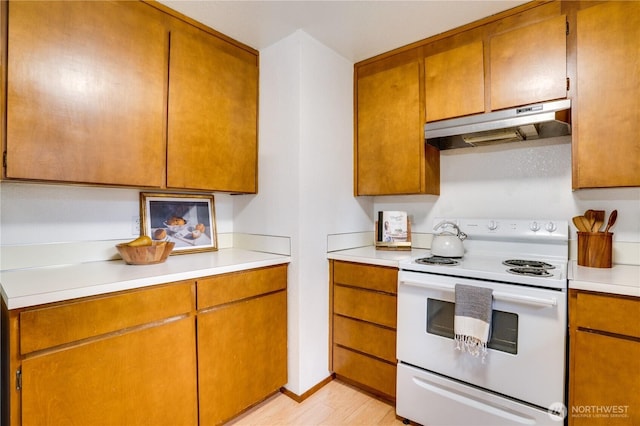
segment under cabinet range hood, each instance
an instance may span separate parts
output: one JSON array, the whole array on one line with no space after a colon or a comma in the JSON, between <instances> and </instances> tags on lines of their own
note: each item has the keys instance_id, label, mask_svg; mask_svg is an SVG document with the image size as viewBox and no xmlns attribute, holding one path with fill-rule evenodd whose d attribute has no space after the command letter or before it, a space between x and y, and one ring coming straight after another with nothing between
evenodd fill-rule
<instances>
[{"instance_id":1,"label":"under cabinet range hood","mask_svg":"<svg viewBox=\"0 0 640 426\"><path fill-rule=\"evenodd\" d=\"M427 143L441 150L538 139L570 135L571 131L570 120L570 100L564 99L482 114L429 123L425 124L425 139Z\"/></svg>"}]
</instances>

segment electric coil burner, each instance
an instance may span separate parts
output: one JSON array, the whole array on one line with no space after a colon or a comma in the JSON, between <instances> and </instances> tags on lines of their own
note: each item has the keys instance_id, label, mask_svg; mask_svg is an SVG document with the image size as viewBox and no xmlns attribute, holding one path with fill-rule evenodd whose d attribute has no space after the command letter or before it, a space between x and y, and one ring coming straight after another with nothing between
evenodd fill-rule
<instances>
[{"instance_id":1,"label":"electric coil burner","mask_svg":"<svg viewBox=\"0 0 640 426\"><path fill-rule=\"evenodd\" d=\"M415 260L416 263L427 265L434 265L453 266L461 264L459 261L454 259L445 257L437 256L432 256L430 257L420 258Z\"/></svg>"},{"instance_id":2,"label":"electric coil burner","mask_svg":"<svg viewBox=\"0 0 640 426\"><path fill-rule=\"evenodd\" d=\"M515 275L520 275L536 277L551 277L552 275L548 270L544 268L532 267L516 267L507 269L507 273L508 272Z\"/></svg>"},{"instance_id":3,"label":"electric coil burner","mask_svg":"<svg viewBox=\"0 0 640 426\"><path fill-rule=\"evenodd\" d=\"M556 267L546 262L533 260L515 259L504 260L503 265L510 266L518 268L533 268L552 269Z\"/></svg>"},{"instance_id":4,"label":"electric coil burner","mask_svg":"<svg viewBox=\"0 0 640 426\"><path fill-rule=\"evenodd\" d=\"M543 261L520 259L510 259L502 262L503 265L512 267L506 270L508 272L515 275L520 275L534 277L551 277L554 275L548 271L555 268L555 266Z\"/></svg>"}]
</instances>

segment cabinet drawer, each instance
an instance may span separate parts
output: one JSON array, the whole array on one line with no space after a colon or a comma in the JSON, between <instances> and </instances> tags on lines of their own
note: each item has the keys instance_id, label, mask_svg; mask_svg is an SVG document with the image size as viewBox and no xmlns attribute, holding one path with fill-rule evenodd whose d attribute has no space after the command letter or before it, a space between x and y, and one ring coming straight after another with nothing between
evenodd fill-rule
<instances>
[{"instance_id":1,"label":"cabinet drawer","mask_svg":"<svg viewBox=\"0 0 640 426\"><path fill-rule=\"evenodd\" d=\"M394 398L396 394L396 365L387 363L334 345L334 367L335 373L346 378L354 381Z\"/></svg>"},{"instance_id":2,"label":"cabinet drawer","mask_svg":"<svg viewBox=\"0 0 640 426\"><path fill-rule=\"evenodd\" d=\"M358 351L367 353L386 360L393 363L397 362L396 355L396 332L392 330L367 323L366 322L358 321L336 315L334 318L334 328L333 333L334 339L334 343L354 349Z\"/></svg>"},{"instance_id":3,"label":"cabinet drawer","mask_svg":"<svg viewBox=\"0 0 640 426\"><path fill-rule=\"evenodd\" d=\"M287 265L276 266L232 273L214 276L207 278L198 280L197 285L197 308L201 309L235 301L279 290L286 289L287 283Z\"/></svg>"},{"instance_id":4,"label":"cabinet drawer","mask_svg":"<svg viewBox=\"0 0 640 426\"><path fill-rule=\"evenodd\" d=\"M367 265L336 261L334 262L333 281L336 284L341 284L386 292L396 294L397 290L397 269L393 268Z\"/></svg>"},{"instance_id":5,"label":"cabinet drawer","mask_svg":"<svg viewBox=\"0 0 640 426\"><path fill-rule=\"evenodd\" d=\"M335 286L334 291L334 313L390 327L395 329L396 325L396 297L388 294L339 286Z\"/></svg>"},{"instance_id":6,"label":"cabinet drawer","mask_svg":"<svg viewBox=\"0 0 640 426\"><path fill-rule=\"evenodd\" d=\"M25 354L35 351L84 339L189 313L192 309L193 291L191 281L182 283L166 285L112 295L80 300L61 304L26 310L20 313L20 353Z\"/></svg>"},{"instance_id":7,"label":"cabinet drawer","mask_svg":"<svg viewBox=\"0 0 640 426\"><path fill-rule=\"evenodd\" d=\"M582 328L597 330L640 338L640 299L619 297L578 292L576 300L576 326Z\"/></svg>"}]
</instances>

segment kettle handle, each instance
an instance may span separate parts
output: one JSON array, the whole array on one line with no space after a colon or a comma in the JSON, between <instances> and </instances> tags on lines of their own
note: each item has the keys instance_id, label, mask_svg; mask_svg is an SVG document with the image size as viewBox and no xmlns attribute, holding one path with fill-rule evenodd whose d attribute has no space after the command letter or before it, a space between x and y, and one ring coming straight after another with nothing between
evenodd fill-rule
<instances>
[{"instance_id":1,"label":"kettle handle","mask_svg":"<svg viewBox=\"0 0 640 426\"><path fill-rule=\"evenodd\" d=\"M446 225L451 225L455 230L459 239L463 240L467 238L466 234L460 230L457 224L451 221L443 220L434 227L433 230L436 231L442 227Z\"/></svg>"}]
</instances>

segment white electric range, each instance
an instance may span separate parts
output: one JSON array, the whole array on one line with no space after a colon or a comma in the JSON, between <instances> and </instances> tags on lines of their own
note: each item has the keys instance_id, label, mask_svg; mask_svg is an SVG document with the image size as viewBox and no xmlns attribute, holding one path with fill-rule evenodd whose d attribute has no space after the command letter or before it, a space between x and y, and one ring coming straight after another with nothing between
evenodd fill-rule
<instances>
[{"instance_id":1,"label":"white electric range","mask_svg":"<svg viewBox=\"0 0 640 426\"><path fill-rule=\"evenodd\" d=\"M397 415L425 425L480 425L547 424L562 420L564 414L567 317L568 222L560 220L464 219L446 219L456 224L467 237L463 242L465 251L461 258L440 258L429 256L402 261L399 265L397 344L398 369L397 386ZM493 293L491 334L486 359L482 360L455 349L453 324L456 283L491 288Z\"/></svg>"}]
</instances>

